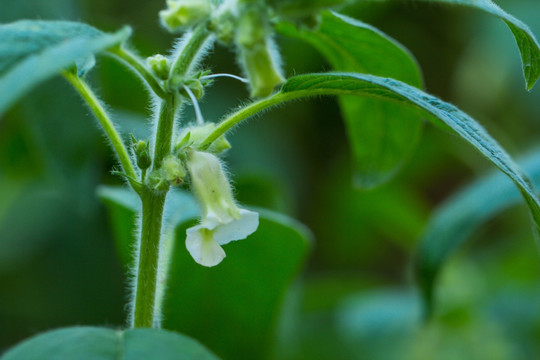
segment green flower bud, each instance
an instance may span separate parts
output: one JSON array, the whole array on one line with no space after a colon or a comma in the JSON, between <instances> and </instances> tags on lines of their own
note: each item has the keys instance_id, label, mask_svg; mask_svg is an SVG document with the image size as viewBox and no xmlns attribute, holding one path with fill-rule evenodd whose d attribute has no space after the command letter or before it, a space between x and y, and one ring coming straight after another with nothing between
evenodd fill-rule
<instances>
[{"instance_id":1,"label":"green flower bud","mask_svg":"<svg viewBox=\"0 0 540 360\"><path fill-rule=\"evenodd\" d=\"M213 6L211 0L167 0L167 9L160 11L159 15L162 23L170 32L175 32L183 30L199 23L209 16L213 10Z\"/></svg>"},{"instance_id":2,"label":"green flower bud","mask_svg":"<svg viewBox=\"0 0 540 360\"><path fill-rule=\"evenodd\" d=\"M190 79L183 84L188 87L192 92L197 100L201 99L204 95L204 87L200 80L198 79ZM188 97L187 93L184 88L180 88L180 92L183 96Z\"/></svg>"},{"instance_id":3,"label":"green flower bud","mask_svg":"<svg viewBox=\"0 0 540 360\"><path fill-rule=\"evenodd\" d=\"M259 45L263 43L271 29L268 22L267 15L264 10L264 9L258 6L246 6L238 22L236 37L236 43L243 48L251 48Z\"/></svg>"},{"instance_id":4,"label":"green flower bud","mask_svg":"<svg viewBox=\"0 0 540 360\"><path fill-rule=\"evenodd\" d=\"M148 169L152 163L151 155L150 157L149 143L148 141L140 140L136 140L132 134L133 149L137 162L137 166L142 170Z\"/></svg>"},{"instance_id":5,"label":"green flower bud","mask_svg":"<svg viewBox=\"0 0 540 360\"><path fill-rule=\"evenodd\" d=\"M195 126L187 128L181 133L175 146L175 152L182 152L185 148L190 147L196 149L200 149L201 144L214 130L216 126L214 123L207 123L201 126ZM231 147L230 143L226 140L225 136L220 136L206 151L216 154L219 154Z\"/></svg>"},{"instance_id":6,"label":"green flower bud","mask_svg":"<svg viewBox=\"0 0 540 360\"><path fill-rule=\"evenodd\" d=\"M147 58L147 63L150 69L155 76L162 80L167 80L169 75L170 68L170 64L169 60L165 57L159 54L158 54L151 57Z\"/></svg>"},{"instance_id":7,"label":"green flower bud","mask_svg":"<svg viewBox=\"0 0 540 360\"><path fill-rule=\"evenodd\" d=\"M209 30L213 32L218 40L225 45L229 45L234 39L236 31L237 25L237 18L230 9L228 9L213 17L209 24Z\"/></svg>"},{"instance_id":8,"label":"green flower bud","mask_svg":"<svg viewBox=\"0 0 540 360\"><path fill-rule=\"evenodd\" d=\"M269 39L265 43L248 49L244 47L240 49L241 62L249 79L251 88L251 97L265 97L271 95L275 87L283 84L285 80L279 68L279 53L272 48L273 46Z\"/></svg>"},{"instance_id":9,"label":"green flower bud","mask_svg":"<svg viewBox=\"0 0 540 360\"><path fill-rule=\"evenodd\" d=\"M237 31L236 42L239 49L240 62L249 79L251 88L251 96L254 97L270 95L275 87L281 84L285 81L279 66L280 62L280 56L271 37L272 31L268 23L268 14L265 9L258 6L246 6L240 18Z\"/></svg>"},{"instance_id":10,"label":"green flower bud","mask_svg":"<svg viewBox=\"0 0 540 360\"><path fill-rule=\"evenodd\" d=\"M181 161L176 156L169 155L163 160L162 165L160 171L163 179L172 186L178 186L183 183L186 173Z\"/></svg>"}]
</instances>

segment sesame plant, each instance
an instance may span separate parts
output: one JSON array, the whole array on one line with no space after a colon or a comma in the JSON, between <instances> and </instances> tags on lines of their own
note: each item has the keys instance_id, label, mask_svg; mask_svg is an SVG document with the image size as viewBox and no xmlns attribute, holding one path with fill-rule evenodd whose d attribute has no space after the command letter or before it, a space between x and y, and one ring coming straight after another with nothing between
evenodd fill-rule
<instances>
[{"instance_id":1,"label":"sesame plant","mask_svg":"<svg viewBox=\"0 0 540 360\"><path fill-rule=\"evenodd\" d=\"M0 25L0 114L5 112L40 82L60 74L87 105L103 131L118 163L111 173L126 181L123 187L101 186L97 194L108 207L113 220L125 216L133 225L117 236L118 247L129 274L126 328L86 327L65 328L40 334L8 350L1 359L217 359L271 359L278 327L275 318L280 313L286 292L305 259L311 236L302 225L282 214L238 203L223 156L234 143L228 141L227 134L254 116L264 120L266 111L291 101L337 95L352 153L355 186L367 189L386 183L395 175L413 151L425 119L463 139L500 170L486 185L509 178L500 203L486 203L470 216L488 217L481 209L498 209L519 200L516 189L527 204L536 236L540 230L540 202L529 178L477 121L453 105L423 91L423 80L416 60L401 44L372 26L336 12L348 1L340 0L166 0L166 8L158 14L163 28L178 37L171 50L144 58L128 44L132 30L127 26L111 34L82 23L63 21L25 20ZM107 106L86 79L95 64L97 55L109 56L137 75L147 92L153 113L149 137L123 136ZM452 223L445 214L468 208L458 202L441 211L425 233L414 271L424 300L424 315L429 316L434 305L433 287L445 258L464 242L462 233L445 232L444 226ZM527 90L532 88L540 76L540 46L528 27L489 0L430 0L477 9L500 19L508 26L519 48ZM283 59L276 38L277 34L312 45L329 62L333 71L286 76L282 69ZM218 81L238 81L246 84L252 98L219 119L208 119L202 102L208 87ZM205 60L214 47L230 48L241 74L214 73ZM235 317L245 333L228 332L227 319L217 313ZM264 313L250 308L254 303L263 304ZM194 120L186 115L186 107L193 108ZM273 255L287 253L282 260L275 262ZM265 261L254 261L255 255L264 254ZM240 314L230 310L239 305L244 309ZM453 225L457 229L470 226L466 223ZM243 244L252 242L249 252ZM253 281L244 285L244 276Z\"/></svg>"}]
</instances>

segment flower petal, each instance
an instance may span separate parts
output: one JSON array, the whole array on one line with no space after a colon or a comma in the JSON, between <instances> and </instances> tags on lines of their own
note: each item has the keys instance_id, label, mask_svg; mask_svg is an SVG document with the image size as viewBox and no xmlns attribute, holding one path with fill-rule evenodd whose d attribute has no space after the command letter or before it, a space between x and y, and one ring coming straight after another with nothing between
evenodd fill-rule
<instances>
[{"instance_id":1,"label":"flower petal","mask_svg":"<svg viewBox=\"0 0 540 360\"><path fill-rule=\"evenodd\" d=\"M191 179L192 188L202 208L203 218L216 224L225 224L240 218L239 210L235 203L229 182L218 158L214 155L206 152L192 151L189 156L187 164Z\"/></svg>"},{"instance_id":2,"label":"flower petal","mask_svg":"<svg viewBox=\"0 0 540 360\"><path fill-rule=\"evenodd\" d=\"M231 222L217 226L213 231L215 241L220 245L224 245L232 241L244 239L258 229L259 221L259 214L255 212L243 209L240 209L240 219L231 221Z\"/></svg>"},{"instance_id":3,"label":"flower petal","mask_svg":"<svg viewBox=\"0 0 540 360\"><path fill-rule=\"evenodd\" d=\"M225 258L226 254L219 244L215 241L212 234L212 230L209 230L205 225L198 225L187 229L186 246L194 261L203 266L210 267L217 265Z\"/></svg>"}]
</instances>

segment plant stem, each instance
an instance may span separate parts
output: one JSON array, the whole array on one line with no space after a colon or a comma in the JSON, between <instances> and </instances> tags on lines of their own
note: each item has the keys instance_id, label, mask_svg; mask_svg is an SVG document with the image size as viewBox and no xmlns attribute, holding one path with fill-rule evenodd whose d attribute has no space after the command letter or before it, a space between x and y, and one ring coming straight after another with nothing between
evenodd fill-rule
<instances>
[{"instance_id":1,"label":"plant stem","mask_svg":"<svg viewBox=\"0 0 540 360\"><path fill-rule=\"evenodd\" d=\"M88 105L100 123L117 155L122 167L128 178L136 179L137 177L132 161L119 133L118 132L102 104L85 81L77 76L73 71L65 71L63 75L73 86L78 92ZM132 186L137 192L140 187L134 181L130 180Z\"/></svg>"},{"instance_id":2,"label":"plant stem","mask_svg":"<svg viewBox=\"0 0 540 360\"><path fill-rule=\"evenodd\" d=\"M120 46L117 46L107 50L111 53L115 55L131 66L146 82L151 88L158 97L163 98L167 95L166 94L163 88L160 84L158 80L147 68L140 60L137 56L130 51Z\"/></svg>"},{"instance_id":3,"label":"plant stem","mask_svg":"<svg viewBox=\"0 0 540 360\"><path fill-rule=\"evenodd\" d=\"M189 38L187 38L186 42L179 55L171 67L169 79L173 79L177 75L186 75L189 71L191 67L195 62L197 56L210 34L205 24L200 24L193 32Z\"/></svg>"},{"instance_id":4,"label":"plant stem","mask_svg":"<svg viewBox=\"0 0 540 360\"><path fill-rule=\"evenodd\" d=\"M146 186L140 193L142 204L142 223L138 253L137 273L132 311L132 327L150 327L159 326L159 315L160 304L155 302L161 300L158 291L158 270L159 262L162 234L163 214L167 191L156 192ZM155 135L152 171L159 170L164 159L171 151L174 129L175 117L181 104L181 97L172 92L166 92L160 104L158 120ZM199 26L186 41L171 70L171 75L176 74L183 77L190 68L209 35L208 31L205 26Z\"/></svg>"},{"instance_id":5,"label":"plant stem","mask_svg":"<svg viewBox=\"0 0 540 360\"><path fill-rule=\"evenodd\" d=\"M289 100L288 94L278 93L273 96L254 102L230 115L218 124L216 127L201 144L201 149L204 150L208 148L212 143L229 130L242 121L256 114L261 111L273 106L281 102Z\"/></svg>"},{"instance_id":6,"label":"plant stem","mask_svg":"<svg viewBox=\"0 0 540 360\"><path fill-rule=\"evenodd\" d=\"M164 158L171 152L172 140L174 129L174 118L181 101L179 96L173 94L169 94L162 101L160 105L158 122L155 139L155 143L153 165L152 169L155 170L159 169Z\"/></svg>"},{"instance_id":7,"label":"plant stem","mask_svg":"<svg viewBox=\"0 0 540 360\"><path fill-rule=\"evenodd\" d=\"M160 194L156 194L146 189L141 195L142 203L142 221L141 236L139 248L138 269L134 308L133 309L133 327L153 327L156 319L155 308L156 308L155 299L157 284L157 275L159 256L159 252L163 214L166 193Z\"/></svg>"},{"instance_id":8,"label":"plant stem","mask_svg":"<svg viewBox=\"0 0 540 360\"><path fill-rule=\"evenodd\" d=\"M142 223L138 253L137 271L132 320L132 327L152 327L158 323L159 315L159 304L156 304L156 298L159 256L159 251L161 244L161 231L165 201L167 192L155 192L151 189L145 188L141 194L142 206ZM179 106L179 97L169 93L160 105L154 153L153 170L159 169L165 156L170 153L174 128L174 122L176 111Z\"/></svg>"}]
</instances>

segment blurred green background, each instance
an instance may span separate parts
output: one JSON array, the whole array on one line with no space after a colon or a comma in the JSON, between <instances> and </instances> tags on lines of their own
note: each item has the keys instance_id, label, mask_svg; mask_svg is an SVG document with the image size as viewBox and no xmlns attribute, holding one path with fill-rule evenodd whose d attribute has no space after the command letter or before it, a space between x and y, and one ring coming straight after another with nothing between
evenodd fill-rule
<instances>
[{"instance_id":1,"label":"blurred green background","mask_svg":"<svg viewBox=\"0 0 540 360\"><path fill-rule=\"evenodd\" d=\"M229 139L234 146L226 156L240 203L272 209L296 218L311 230L315 239L309 258L284 303L274 354L280 359L531 359L540 352L540 313L539 260L525 207L515 207L485 224L442 272L435 319L425 326L419 326L419 301L412 289L411 263L417 243L433 210L463 186L493 170L487 161L461 140L427 123L415 153L394 180L370 192L352 189L351 160L344 127L335 98L289 104L241 126ZM109 172L116 163L94 119L65 81L58 77L37 87L0 119L0 352L28 336L51 328L85 324L121 327L125 322L127 292L125 272L114 245L112 225L105 208L95 195L99 184L122 184ZM540 144L540 89L526 93L516 44L503 22L476 11L429 4L399 1L386 4L360 2L341 11L376 26L405 45L417 58L423 71L427 91L457 105L482 123L511 154L517 157ZM82 21L109 32L129 23L135 30L131 42L144 56L166 52L174 38L159 26L157 14L165 2L127 2L115 0L0 0L0 23L25 18ZM135 77L111 59L102 57L89 78L125 133L146 134L150 111L146 92ZM201 104L206 119L214 121L247 99L248 93L242 84L224 78L214 83ZM330 66L309 46L290 39L278 38L287 75L328 70ZM496 3L528 24L536 35L540 37L540 3L536 0L500 0ZM219 45L205 62L216 72L240 73L232 52ZM193 118L190 107L185 112L186 119Z\"/></svg>"}]
</instances>

